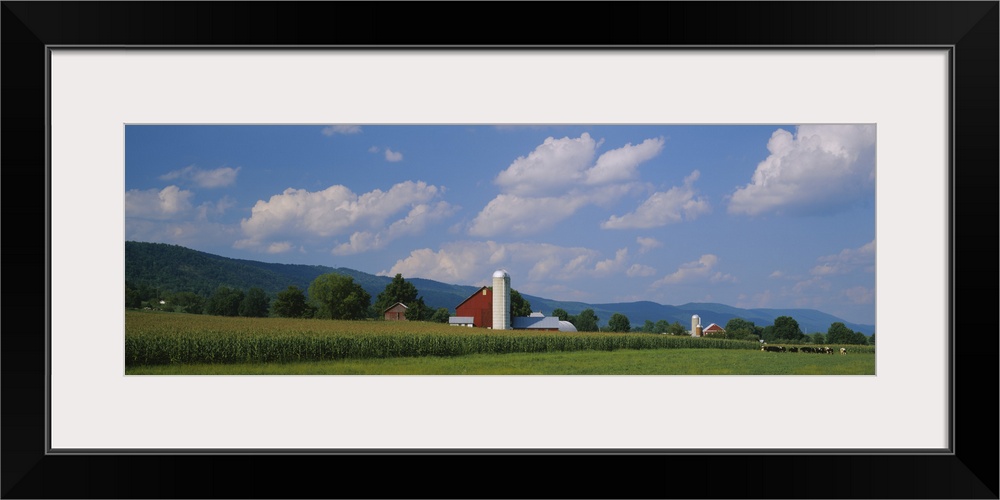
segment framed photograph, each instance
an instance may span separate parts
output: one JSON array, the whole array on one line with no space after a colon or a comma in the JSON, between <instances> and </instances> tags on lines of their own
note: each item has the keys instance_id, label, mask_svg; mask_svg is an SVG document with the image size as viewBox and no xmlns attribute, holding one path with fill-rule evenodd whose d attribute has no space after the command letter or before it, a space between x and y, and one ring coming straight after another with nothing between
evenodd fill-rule
<instances>
[{"instance_id":1,"label":"framed photograph","mask_svg":"<svg viewBox=\"0 0 1000 500\"><path fill-rule=\"evenodd\" d=\"M550 485L525 495L526 482L483 485L485 496L676 497L665 476L678 473L699 486L681 495L717 498L860 497L997 498L996 468L975 458L997 452L968 430L975 415L994 420L995 357L995 336L971 346L956 340L957 327L989 330L980 318L960 318L957 272L966 265L971 234L956 235L959 219L995 217L997 148L997 2L803 3L758 4L658 3L660 23L618 7L613 11L636 22L614 47L586 39L571 45L490 43L451 45L437 39L463 28L427 25L409 42L373 35L445 6L298 3L272 4L5 2L3 7L5 89L3 157L10 185L45 184L44 206L34 210L35 198L8 197L8 218L38 213L24 229L45 257L44 290L8 301L8 311L39 311L46 320L37 335L4 335L4 496L297 497L309 494L282 478L309 461L355 476L371 466L400 471L398 484L347 484L329 496L479 496L418 479L440 466L468 476L486 467L581 467L650 478L641 485ZM838 144L872 141L873 171L874 281L847 298L873 304L878 340L875 374L865 376L572 376L132 376L125 373L123 301L124 244L137 230L125 218L148 194L164 205L221 211L237 197L258 197L255 214L277 199L293 169L272 157L266 194L220 195L196 208L182 181L216 188L241 165L185 166L168 139L143 144L142 154L177 165L142 175L177 180L171 194L130 183L125 159L138 130L212 126L217 133L292 126L329 139L383 129L464 126L474 131L552 126L567 127L547 135L590 139L572 126L637 127L772 127L771 139L753 165L825 136L809 127L834 127ZM427 191L419 167L406 167L401 151L383 139L366 152L397 168L365 193L394 186ZM247 213L241 240L225 240L231 247L290 250L284 232L258 227ZM536 184L502 184L482 188L483 205L467 207L470 229L500 239L472 219L491 197L509 195L530 205ZM346 234L331 255L358 255L391 238L386 234ZM808 196L805 183L788 184L813 201L857 191L832 182ZM729 19L692 34L686 20L703 17L724 5ZM152 231L230 231L234 223L142 227ZM247 482L229 474L252 463L277 473ZM525 12L513 3L484 32L486 37ZM772 29L732 37L748 18ZM854 263L868 245L846 246L840 259ZM8 259L27 256L18 238L7 244ZM610 225L633 223L640 209L605 221ZM458 211L452 204L424 206L441 216ZM626 152L625 140L609 139L605 149ZM598 196L581 179L578 196ZM699 177L691 173L678 182L689 188ZM810 159L794 151L785 155L802 164ZM631 33L665 32L651 41ZM832 255L819 275L842 262ZM661 179L652 192L676 187ZM960 380L983 380L973 391ZM636 274L653 266L636 260ZM989 256L997 238L984 238ZM695 266L678 263L674 276ZM784 245L807 245L786 235ZM379 28L357 28L362 18Z\"/></svg>"}]
</instances>

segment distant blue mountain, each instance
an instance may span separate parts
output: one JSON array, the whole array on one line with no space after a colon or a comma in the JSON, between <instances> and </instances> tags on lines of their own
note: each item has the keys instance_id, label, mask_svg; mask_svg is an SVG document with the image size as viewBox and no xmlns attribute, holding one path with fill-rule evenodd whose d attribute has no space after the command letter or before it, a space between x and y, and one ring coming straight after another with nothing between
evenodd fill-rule
<instances>
[{"instance_id":1,"label":"distant blue mountain","mask_svg":"<svg viewBox=\"0 0 1000 500\"><path fill-rule=\"evenodd\" d=\"M392 281L391 277L374 275L351 269L314 265L279 264L228 258L173 245L130 241L125 243L125 281L135 286L142 284L173 292L190 291L206 296L222 285L246 290L252 287L260 287L273 296L293 284L304 291L314 279L323 274L333 272L349 275L374 298ZM575 315L588 308L593 309L599 318L599 324L605 326L613 313L625 314L633 326L642 326L646 320L676 322L690 328L692 315L699 315L704 326L714 323L724 326L731 318L740 318L768 327L778 316L789 316L795 319L804 333L825 332L833 322L841 322L851 329L871 336L876 326L848 322L829 314L813 309L743 309L716 303L691 303L675 306L646 301L600 304L554 300L521 293L535 311L549 315L557 307ZM433 280L403 277L415 286L427 306L435 309L443 307L454 313L455 307L480 288L472 285L447 284Z\"/></svg>"}]
</instances>

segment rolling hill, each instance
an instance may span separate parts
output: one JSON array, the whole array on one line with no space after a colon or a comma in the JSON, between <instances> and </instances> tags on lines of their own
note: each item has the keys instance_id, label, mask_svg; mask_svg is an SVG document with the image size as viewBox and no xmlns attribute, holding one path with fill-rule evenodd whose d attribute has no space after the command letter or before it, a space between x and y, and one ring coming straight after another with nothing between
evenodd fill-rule
<instances>
[{"instance_id":1,"label":"rolling hill","mask_svg":"<svg viewBox=\"0 0 1000 500\"><path fill-rule=\"evenodd\" d=\"M393 278L386 276L378 276L351 269L314 265L279 264L229 258L168 244L126 241L125 246L125 281L132 286L144 285L171 292L190 291L207 297L217 288L224 285L244 290L258 286L272 296L293 284L305 291L314 279L323 274L333 272L349 275L367 291L374 299ZM647 320L653 321L664 320L690 326L692 314L700 315L704 327L713 322L723 326L732 318L742 318L761 326L771 325L778 316L792 316L805 333L826 332L832 322L843 322L848 328L870 335L875 331L874 325L854 324L815 309L743 309L716 303L691 303L675 306L646 301L622 303L593 304L555 300L523 294L534 310L548 314L558 307L574 315L588 308L593 309L604 326L613 313L625 314L633 326L640 326ZM448 284L421 278L405 278L415 286L427 305L435 309L443 307L454 313L455 307L479 288L471 285Z\"/></svg>"}]
</instances>

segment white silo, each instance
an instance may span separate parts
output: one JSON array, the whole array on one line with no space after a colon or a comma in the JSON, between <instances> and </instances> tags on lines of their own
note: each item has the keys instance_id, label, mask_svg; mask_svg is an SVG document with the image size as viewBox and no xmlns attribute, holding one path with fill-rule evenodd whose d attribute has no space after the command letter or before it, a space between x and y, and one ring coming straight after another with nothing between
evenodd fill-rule
<instances>
[{"instance_id":1,"label":"white silo","mask_svg":"<svg viewBox=\"0 0 1000 500\"><path fill-rule=\"evenodd\" d=\"M492 310L493 318L493 329L498 329L502 330L511 329L510 275L503 269L493 272Z\"/></svg>"},{"instance_id":2,"label":"white silo","mask_svg":"<svg viewBox=\"0 0 1000 500\"><path fill-rule=\"evenodd\" d=\"M701 324L700 317L696 314L692 316L692 324L690 332L692 336L700 336L701 330Z\"/></svg>"}]
</instances>

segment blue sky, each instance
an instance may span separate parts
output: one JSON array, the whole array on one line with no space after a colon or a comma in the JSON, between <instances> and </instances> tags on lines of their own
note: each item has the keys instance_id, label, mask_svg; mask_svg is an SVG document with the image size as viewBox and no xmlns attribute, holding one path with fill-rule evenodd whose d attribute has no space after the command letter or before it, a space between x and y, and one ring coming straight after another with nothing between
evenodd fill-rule
<instances>
[{"instance_id":1,"label":"blue sky","mask_svg":"<svg viewBox=\"0 0 1000 500\"><path fill-rule=\"evenodd\" d=\"M169 243L229 257L290 264L316 264L467 285L487 285L494 270L504 267L512 276L512 287L524 293L555 299L601 303L645 300L674 305L695 302L717 302L744 308L814 308L856 323L875 324L875 125L566 125L536 126L444 125L233 125L128 125L125 130L125 228L127 240Z\"/></svg>"}]
</instances>

